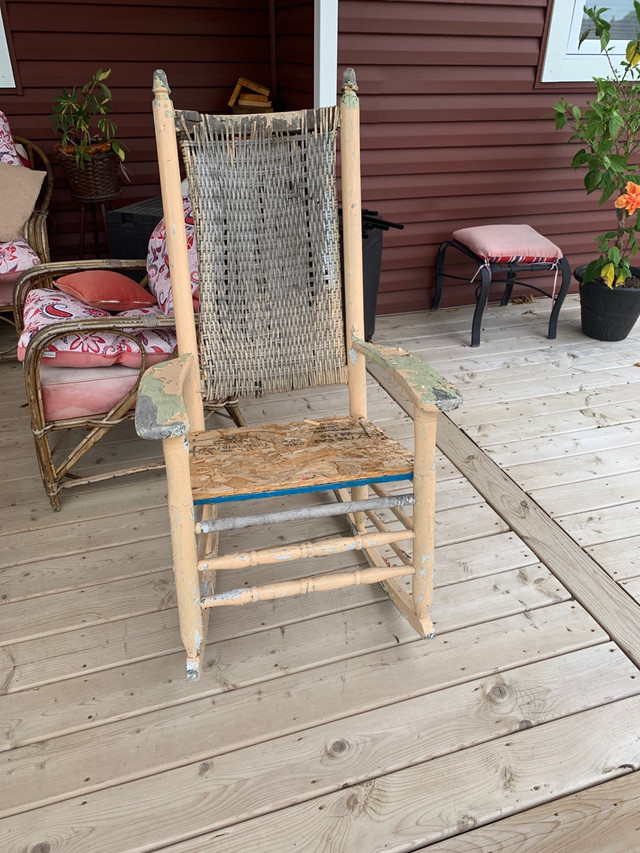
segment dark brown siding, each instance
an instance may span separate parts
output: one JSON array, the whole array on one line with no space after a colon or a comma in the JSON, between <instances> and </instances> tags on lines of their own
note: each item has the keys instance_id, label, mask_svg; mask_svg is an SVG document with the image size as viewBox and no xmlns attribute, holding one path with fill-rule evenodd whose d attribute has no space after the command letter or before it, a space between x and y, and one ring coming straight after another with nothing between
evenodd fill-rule
<instances>
[{"instance_id":1,"label":"dark brown siding","mask_svg":"<svg viewBox=\"0 0 640 853\"><path fill-rule=\"evenodd\" d=\"M314 81L314 11L313 0L276 0L276 59L279 108L287 110L313 107Z\"/></svg>"},{"instance_id":2,"label":"dark brown siding","mask_svg":"<svg viewBox=\"0 0 640 853\"><path fill-rule=\"evenodd\" d=\"M580 177L569 168L572 152L564 135L557 134L550 114L562 91L533 88L548 0L530 0L520 3L480 0L379 0L372 2L341 0L339 8L339 64L356 68L361 97L362 127L363 198L365 206L378 209L384 217L405 224L405 230L385 233L379 313L421 309L431 304L436 247L457 228L488 223L528 223L560 245L573 266L587 260L594 245L593 234L611 226L611 212L598 211L597 198L585 196ZM442 305L468 304L474 297L469 285L448 283Z\"/></svg>"},{"instance_id":3,"label":"dark brown siding","mask_svg":"<svg viewBox=\"0 0 640 853\"><path fill-rule=\"evenodd\" d=\"M268 0L187 0L178 4L175 0L110 0L105 4L68 0L7 0L7 8L23 95L3 95L0 100L14 132L36 140L50 156L55 141L48 117L54 96L64 86L82 85L98 67L112 67L110 83L114 99L114 117L118 125L118 136L130 147L126 164L133 182L123 188L117 207L159 194L151 105L152 72L160 66L166 70L176 104L205 111L223 111L239 75L270 83L270 68ZM52 250L56 258L77 257L79 206L70 196L60 171L55 167L56 187L52 212Z\"/></svg>"}]
</instances>

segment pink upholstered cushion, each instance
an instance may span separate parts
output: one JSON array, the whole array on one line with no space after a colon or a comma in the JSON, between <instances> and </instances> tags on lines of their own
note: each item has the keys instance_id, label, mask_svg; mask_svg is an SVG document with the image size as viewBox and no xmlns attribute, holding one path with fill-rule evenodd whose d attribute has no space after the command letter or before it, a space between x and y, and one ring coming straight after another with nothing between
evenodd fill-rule
<instances>
[{"instance_id":1,"label":"pink upholstered cushion","mask_svg":"<svg viewBox=\"0 0 640 853\"><path fill-rule=\"evenodd\" d=\"M520 262L525 263L550 263L562 257L562 250L528 225L498 224L472 227L457 230L453 234L453 239L463 244L480 257L492 263Z\"/></svg>"},{"instance_id":2,"label":"pink upholstered cushion","mask_svg":"<svg viewBox=\"0 0 640 853\"><path fill-rule=\"evenodd\" d=\"M118 365L107 367L92 368L54 367L42 367L40 373L44 411L47 420L58 420L74 417L82 417L106 413L133 387L138 377L138 370Z\"/></svg>"},{"instance_id":3,"label":"pink upholstered cushion","mask_svg":"<svg viewBox=\"0 0 640 853\"><path fill-rule=\"evenodd\" d=\"M127 276L111 270L85 270L60 277L55 282L55 286L64 293L72 295L87 304L110 312L123 311L139 307L150 306L156 304L155 296Z\"/></svg>"},{"instance_id":4,"label":"pink upholstered cushion","mask_svg":"<svg viewBox=\"0 0 640 853\"><path fill-rule=\"evenodd\" d=\"M0 162L18 166L22 164L14 143L9 123L4 113L0 111Z\"/></svg>"},{"instance_id":5,"label":"pink upholstered cushion","mask_svg":"<svg viewBox=\"0 0 640 853\"><path fill-rule=\"evenodd\" d=\"M174 330L165 328L151 329L140 328L134 331L135 336L145 348L146 354L146 365L150 366L165 360L174 352L177 346L177 338ZM119 341L120 353L118 363L130 367L139 367L141 360L139 350L130 339L121 337ZM157 304L149 307L119 312L118 316L125 317L139 316L149 314L164 316L163 312Z\"/></svg>"},{"instance_id":6,"label":"pink upholstered cushion","mask_svg":"<svg viewBox=\"0 0 640 853\"><path fill-rule=\"evenodd\" d=\"M163 218L155 228L149 241L147 259L147 271L150 291L154 294L163 312L168 315L174 313L168 256L167 252L165 223ZM189 263L191 276L191 287L194 300L194 309L198 308L198 287L199 281L197 251L195 240L194 225L190 200L186 195L183 199Z\"/></svg>"},{"instance_id":7,"label":"pink upholstered cushion","mask_svg":"<svg viewBox=\"0 0 640 853\"><path fill-rule=\"evenodd\" d=\"M27 295L23 317L23 331L18 343L18 359L23 360L28 343L35 334L44 327L64 320L109 317L108 312L89 306L72 296L50 289L34 289ZM44 355L45 359L56 359L71 365L80 360L87 367L115 363L119 352L116 335L99 335L83 334L74 332L48 348Z\"/></svg>"},{"instance_id":8,"label":"pink upholstered cushion","mask_svg":"<svg viewBox=\"0 0 640 853\"><path fill-rule=\"evenodd\" d=\"M0 304L11 304L13 300L13 288L16 280L21 272L40 263L40 258L24 239L4 243L0 243Z\"/></svg>"},{"instance_id":9,"label":"pink upholstered cushion","mask_svg":"<svg viewBox=\"0 0 640 853\"><path fill-rule=\"evenodd\" d=\"M43 356L49 365L84 368L101 367L116 364L124 364L131 367L138 367L141 363L140 349L128 338L117 332L81 332L76 330L58 339L48 347ZM18 360L24 360L28 343L37 332L48 325L68 319L105 318L115 316L101 309L92 307L73 296L54 290L46 289L42 290L34 289L27 296L24 313L24 328L18 344ZM131 330L147 351L146 364L150 365L166 359L174 351L176 344L175 334L171 329ZM162 314L158 305L121 312L121 316L139 316L143 314Z\"/></svg>"}]
</instances>

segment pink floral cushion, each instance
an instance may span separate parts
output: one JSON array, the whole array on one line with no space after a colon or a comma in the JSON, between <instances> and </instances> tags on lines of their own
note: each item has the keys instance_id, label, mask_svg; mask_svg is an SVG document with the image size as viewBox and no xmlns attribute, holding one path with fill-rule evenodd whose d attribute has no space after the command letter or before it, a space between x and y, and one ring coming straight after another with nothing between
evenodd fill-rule
<instances>
[{"instance_id":1,"label":"pink floral cushion","mask_svg":"<svg viewBox=\"0 0 640 853\"><path fill-rule=\"evenodd\" d=\"M10 305L13 301L13 294L14 284L21 272L40 263L40 259L36 253L25 240L17 240L7 243L0 243L0 305Z\"/></svg>"},{"instance_id":2,"label":"pink floral cushion","mask_svg":"<svg viewBox=\"0 0 640 853\"><path fill-rule=\"evenodd\" d=\"M563 256L559 247L527 225L499 224L471 227L457 230L453 234L453 239L466 246L473 252L490 263L552 263Z\"/></svg>"},{"instance_id":3,"label":"pink floral cushion","mask_svg":"<svg viewBox=\"0 0 640 853\"><path fill-rule=\"evenodd\" d=\"M137 367L141 364L141 353L132 341L118 332L89 332L73 331L51 344L43 354L43 361L52 366L90 368L116 364ZM54 323L69 319L104 318L115 316L138 316L150 313L158 315L162 314L158 306L128 310L115 315L101 309L90 306L73 296L51 289L34 289L27 296L24 312L24 328L18 344L18 360L23 361L28 343L39 330ZM176 344L175 333L171 329L131 330L147 351L146 363L150 365L164 360L174 351Z\"/></svg>"},{"instance_id":4,"label":"pink floral cushion","mask_svg":"<svg viewBox=\"0 0 640 853\"><path fill-rule=\"evenodd\" d=\"M171 315L174 311L171 286L169 260L167 252L165 223L163 218L155 228L148 243L147 270L150 291L154 294L161 309L167 315ZM190 200L188 196L183 196L183 203L187 240L188 255L191 277L191 286L194 299L194 309L198 308L198 287L199 281L197 251L195 240L194 224Z\"/></svg>"},{"instance_id":5,"label":"pink floral cushion","mask_svg":"<svg viewBox=\"0 0 640 853\"><path fill-rule=\"evenodd\" d=\"M148 329L144 328L135 330L134 334L144 347L147 354L145 363L149 366L164 360L175 351L177 344L177 338L174 330L166 328ZM119 342L120 352L118 363L130 367L140 367L140 354L138 348L127 338L121 338ZM158 305L133 309L119 312L117 316L124 317L131 317L152 314L159 316L165 316Z\"/></svg>"},{"instance_id":6,"label":"pink floral cushion","mask_svg":"<svg viewBox=\"0 0 640 853\"><path fill-rule=\"evenodd\" d=\"M0 111L0 162L21 166L22 162L19 156L14 142L9 124L5 114Z\"/></svg>"}]
</instances>

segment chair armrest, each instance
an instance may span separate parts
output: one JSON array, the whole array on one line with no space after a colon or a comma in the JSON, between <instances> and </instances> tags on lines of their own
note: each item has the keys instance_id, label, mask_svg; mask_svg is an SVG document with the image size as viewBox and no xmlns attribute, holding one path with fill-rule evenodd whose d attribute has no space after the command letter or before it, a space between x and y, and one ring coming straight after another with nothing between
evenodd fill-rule
<instances>
[{"instance_id":1,"label":"chair armrest","mask_svg":"<svg viewBox=\"0 0 640 853\"><path fill-rule=\"evenodd\" d=\"M416 407L423 411L436 407L442 411L452 411L462 404L462 397L455 387L439 373L419 358L398 347L383 346L354 339L353 346L355 350L390 374L402 388Z\"/></svg>"},{"instance_id":2,"label":"chair armrest","mask_svg":"<svg viewBox=\"0 0 640 853\"><path fill-rule=\"evenodd\" d=\"M136 406L135 423L137 433L141 438L161 440L187 434L189 430L189 419L183 397L184 384L191 369L193 356L188 354L154 366L148 369L141 379Z\"/></svg>"},{"instance_id":3,"label":"chair armrest","mask_svg":"<svg viewBox=\"0 0 640 853\"><path fill-rule=\"evenodd\" d=\"M90 270L108 270L119 271L137 269L146 269L146 259L129 260L113 259L92 259L81 261L68 261L47 263L34 266L20 274L15 283L13 295L14 319L19 336L23 329L23 319L24 307L27 295L32 289L41 288L52 288L54 278L71 273Z\"/></svg>"}]
</instances>

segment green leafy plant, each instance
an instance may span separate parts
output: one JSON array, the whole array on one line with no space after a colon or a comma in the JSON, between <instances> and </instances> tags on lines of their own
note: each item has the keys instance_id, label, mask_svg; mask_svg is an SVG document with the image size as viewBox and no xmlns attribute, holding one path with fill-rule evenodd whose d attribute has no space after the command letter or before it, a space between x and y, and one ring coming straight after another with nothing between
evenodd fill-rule
<instances>
[{"instance_id":1,"label":"green leafy plant","mask_svg":"<svg viewBox=\"0 0 640 853\"><path fill-rule=\"evenodd\" d=\"M611 71L611 76L593 78L597 88L595 100L587 100L584 110L563 99L554 106L556 128L560 129L568 125L573 132L570 141L581 145L571 164L574 169L585 167L584 183L587 193L600 192L600 205L608 201L614 193L618 193L615 205L617 218L616 228L596 237L600 256L587 266L583 278L585 282L600 278L610 287L623 286L631 276L630 261L638 252L637 234L640 230L637 215L640 204L640 71L640 2L634 0L635 13L638 20L638 33L627 45L624 59L614 65L609 47L611 25L603 16L607 8L585 7L584 11L592 24L581 34L579 46L593 31L600 42L600 50L607 58Z\"/></svg>"},{"instance_id":2,"label":"green leafy plant","mask_svg":"<svg viewBox=\"0 0 640 853\"><path fill-rule=\"evenodd\" d=\"M81 89L74 87L70 90L63 88L62 93L54 98L53 109L51 116L54 131L62 133L61 146L63 150L71 147L78 167L82 169L96 150L113 150L123 162L127 147L114 137L118 127L109 115L112 110L112 95L105 82L110 75L111 69L104 70L98 69Z\"/></svg>"}]
</instances>

